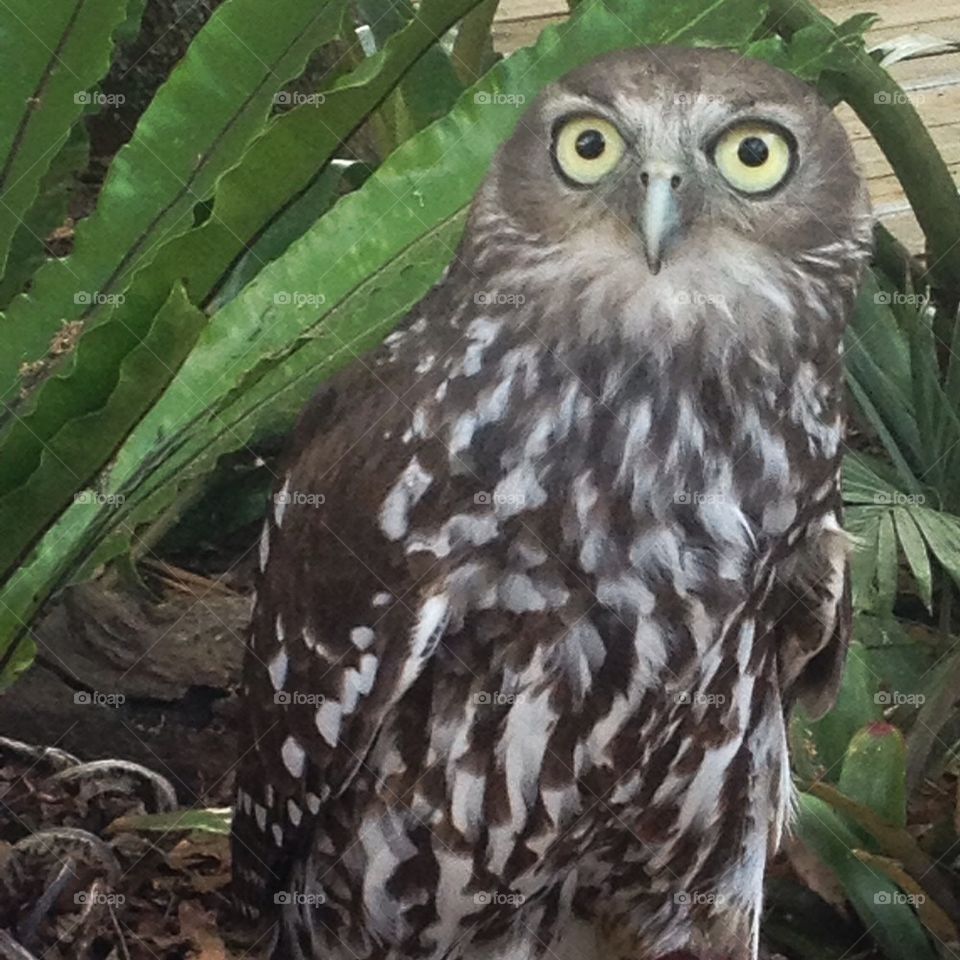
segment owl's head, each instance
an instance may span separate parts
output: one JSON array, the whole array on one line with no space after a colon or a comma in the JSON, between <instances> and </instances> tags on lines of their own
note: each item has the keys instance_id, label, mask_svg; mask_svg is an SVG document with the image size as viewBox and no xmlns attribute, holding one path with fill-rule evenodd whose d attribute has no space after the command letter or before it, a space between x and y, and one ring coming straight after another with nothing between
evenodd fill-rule
<instances>
[{"instance_id":1,"label":"owl's head","mask_svg":"<svg viewBox=\"0 0 960 960\"><path fill-rule=\"evenodd\" d=\"M748 286L784 271L804 257L803 269L843 264L854 249L861 258L869 235L869 207L844 129L814 90L798 79L764 63L719 50L661 47L630 50L606 55L570 73L541 92L497 156L477 207L490 213L507 214L512 228L535 240L540 249L554 251L571 283L590 284L595 274L658 292L693 278L709 294L711 270L726 281L740 273Z\"/></svg>"}]
</instances>

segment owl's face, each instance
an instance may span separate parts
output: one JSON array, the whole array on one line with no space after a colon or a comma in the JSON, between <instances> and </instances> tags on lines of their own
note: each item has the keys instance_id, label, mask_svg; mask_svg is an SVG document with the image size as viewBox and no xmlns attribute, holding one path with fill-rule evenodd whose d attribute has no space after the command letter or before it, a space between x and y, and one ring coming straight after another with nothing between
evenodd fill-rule
<instances>
[{"instance_id":1,"label":"owl's face","mask_svg":"<svg viewBox=\"0 0 960 960\"><path fill-rule=\"evenodd\" d=\"M589 253L599 270L612 263L634 265L633 283L650 285L656 275L677 277L721 261L761 265L840 244L862 242L868 211L865 193L842 127L810 87L786 73L725 51L662 47L609 54L573 72L545 90L521 120L516 131L495 160L491 180L500 208L510 211L513 224L548 245L563 247L575 259Z\"/></svg>"}]
</instances>

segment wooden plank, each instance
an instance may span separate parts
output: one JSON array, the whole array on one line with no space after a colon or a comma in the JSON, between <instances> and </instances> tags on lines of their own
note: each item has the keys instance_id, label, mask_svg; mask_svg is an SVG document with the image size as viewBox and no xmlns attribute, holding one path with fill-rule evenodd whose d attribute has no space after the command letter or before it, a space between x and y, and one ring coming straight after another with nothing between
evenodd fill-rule
<instances>
[{"instance_id":1,"label":"wooden plank","mask_svg":"<svg viewBox=\"0 0 960 960\"><path fill-rule=\"evenodd\" d=\"M958 127L957 121L960 116L960 85L914 92L911 95L912 102L931 133L936 129L944 127ZM847 130L854 142L871 136L868 130L847 104L841 104L835 112Z\"/></svg>"},{"instance_id":2,"label":"wooden plank","mask_svg":"<svg viewBox=\"0 0 960 960\"><path fill-rule=\"evenodd\" d=\"M861 0L828 0L817 5L825 15L835 20L842 20L859 13L868 12L876 13L879 20L877 27L885 29L890 28L900 28L903 33L913 25L928 24L933 23L946 16L957 16L960 11L955 0L945 0L945 2L932 2L932 0L876 0L872 2Z\"/></svg>"},{"instance_id":3,"label":"wooden plank","mask_svg":"<svg viewBox=\"0 0 960 960\"><path fill-rule=\"evenodd\" d=\"M924 237L921 229L908 205L900 213L881 215L879 218L886 228L912 253L922 255L924 248Z\"/></svg>"},{"instance_id":4,"label":"wooden plank","mask_svg":"<svg viewBox=\"0 0 960 960\"><path fill-rule=\"evenodd\" d=\"M557 9L549 13L526 16L500 16L494 21L493 28L494 47L502 53L509 53L519 47L527 46L535 41L543 28L566 19L562 4L556 4ZM955 15L942 14L933 20L918 23L882 22L867 34L867 39L870 44L892 39L910 33L924 33L946 40L960 40L960 0L951 0ZM929 59L936 60L937 56L920 58L924 61Z\"/></svg>"},{"instance_id":5,"label":"wooden plank","mask_svg":"<svg viewBox=\"0 0 960 960\"><path fill-rule=\"evenodd\" d=\"M907 202L895 177L892 172L887 175L870 179L868 183L870 190L871 200L878 215L884 216L894 212ZM948 164L948 168L955 179L960 171L960 161Z\"/></svg>"},{"instance_id":6,"label":"wooden plank","mask_svg":"<svg viewBox=\"0 0 960 960\"><path fill-rule=\"evenodd\" d=\"M494 48L501 53L508 53L523 46L527 46L535 42L541 31L547 26L560 22L566 18L565 14L558 14L547 17L542 16L523 18L498 19L493 23L492 34Z\"/></svg>"},{"instance_id":7,"label":"wooden plank","mask_svg":"<svg viewBox=\"0 0 960 960\"><path fill-rule=\"evenodd\" d=\"M822 11L833 19L842 20L861 12L872 12L878 15L878 23L868 35L872 42L891 38L903 33L920 32L948 38L960 38L960 0L934 3L929 0L913 0L907 3L897 0L829 0L819 6ZM534 38L545 25L563 19L567 13L566 0L501 0L496 19L498 29L504 39ZM503 47L508 50L514 47Z\"/></svg>"},{"instance_id":8,"label":"wooden plank","mask_svg":"<svg viewBox=\"0 0 960 960\"><path fill-rule=\"evenodd\" d=\"M566 14L568 8L565 0L501 0L497 11L496 18L503 21L538 18L548 16L552 14Z\"/></svg>"},{"instance_id":9,"label":"wooden plank","mask_svg":"<svg viewBox=\"0 0 960 960\"><path fill-rule=\"evenodd\" d=\"M955 9L948 12L941 10L934 19L920 21L914 20L904 23L896 23L885 20L881 21L870 30L868 34L870 44L888 40L897 36L917 33L928 34L946 40L955 40L960 39L960 16Z\"/></svg>"},{"instance_id":10,"label":"wooden plank","mask_svg":"<svg viewBox=\"0 0 960 960\"><path fill-rule=\"evenodd\" d=\"M960 40L960 17L954 13L950 14L942 13L936 19L922 22L896 23L880 22L867 33L868 45L872 45L904 35L919 34L925 34L945 40Z\"/></svg>"},{"instance_id":11,"label":"wooden plank","mask_svg":"<svg viewBox=\"0 0 960 960\"><path fill-rule=\"evenodd\" d=\"M960 81L960 52L954 52L908 60L893 64L889 69L890 74L906 89L923 89L932 87L957 85Z\"/></svg>"},{"instance_id":12,"label":"wooden plank","mask_svg":"<svg viewBox=\"0 0 960 960\"><path fill-rule=\"evenodd\" d=\"M876 14L882 27L906 26L935 22L945 17L958 15L957 1L936 2L932 0L873 0L827 0L818 6L824 14L834 19L844 19L861 12L871 12ZM503 21L530 19L566 14L568 8L565 0L501 0L497 13L497 19Z\"/></svg>"},{"instance_id":13,"label":"wooden plank","mask_svg":"<svg viewBox=\"0 0 960 960\"><path fill-rule=\"evenodd\" d=\"M891 171L877 143L871 137L854 141L854 150L865 176L869 179L887 175ZM930 132L935 143L948 164L960 162L960 127L953 125L933 128Z\"/></svg>"},{"instance_id":14,"label":"wooden plank","mask_svg":"<svg viewBox=\"0 0 960 960\"><path fill-rule=\"evenodd\" d=\"M497 19L493 26L494 47L500 52L508 53L520 47L532 44L544 27L559 23L567 17L564 13L560 12L544 16L519 18ZM960 16L944 16L934 21L919 24L883 26L872 29L866 36L870 45L911 33L929 34L946 40L960 41ZM924 63L930 60L937 61L942 55L923 57L907 63ZM921 71L933 69L930 67L920 67ZM960 0L955 5L960 8Z\"/></svg>"}]
</instances>

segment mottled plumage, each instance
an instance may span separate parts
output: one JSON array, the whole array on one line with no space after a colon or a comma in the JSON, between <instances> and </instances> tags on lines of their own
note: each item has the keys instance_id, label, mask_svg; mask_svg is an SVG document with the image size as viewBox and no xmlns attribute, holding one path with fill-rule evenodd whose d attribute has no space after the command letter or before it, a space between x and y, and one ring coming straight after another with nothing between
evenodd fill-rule
<instances>
[{"instance_id":1,"label":"mottled plumage","mask_svg":"<svg viewBox=\"0 0 960 960\"><path fill-rule=\"evenodd\" d=\"M255 915L278 921L276 960L530 960L541 957L653 960L674 951L745 960L756 956L764 867L784 828L791 792L784 717L799 697L816 713L830 704L844 659L849 616L837 477L842 437L840 339L868 250L871 220L843 130L808 87L783 73L725 52L660 48L609 55L570 74L539 96L493 162L448 273L381 347L334 378L300 420L263 534L260 579L245 673L246 706L234 839L236 890Z\"/></svg>"}]
</instances>

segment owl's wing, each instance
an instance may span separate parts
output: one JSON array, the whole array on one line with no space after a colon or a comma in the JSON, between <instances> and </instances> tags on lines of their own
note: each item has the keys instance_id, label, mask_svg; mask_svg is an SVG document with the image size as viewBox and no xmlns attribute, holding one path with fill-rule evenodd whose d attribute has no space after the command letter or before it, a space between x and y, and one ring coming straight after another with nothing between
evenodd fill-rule
<instances>
[{"instance_id":1,"label":"owl's wing","mask_svg":"<svg viewBox=\"0 0 960 960\"><path fill-rule=\"evenodd\" d=\"M832 493L821 514L807 527L806 534L774 585L771 600L774 636L778 652L779 674L786 707L799 702L811 719L819 718L833 705L840 686L851 629L851 604L848 562L848 539L842 528L840 494L837 488Z\"/></svg>"},{"instance_id":2,"label":"owl's wing","mask_svg":"<svg viewBox=\"0 0 960 960\"><path fill-rule=\"evenodd\" d=\"M292 438L290 459L280 469L259 547L260 571L244 670L247 711L242 718L237 801L233 830L235 892L242 905L255 915L270 907L282 885L292 850L304 850L323 828L317 822L327 799L345 789L361 766L385 716L423 671L446 626L447 612L441 597L430 592L439 578L423 560L423 569L385 534L384 503L398 476L396 449L388 440L409 421L409 407L401 400L402 387L361 361L336 378L304 414ZM416 444L403 450L405 464Z\"/></svg>"}]
</instances>

